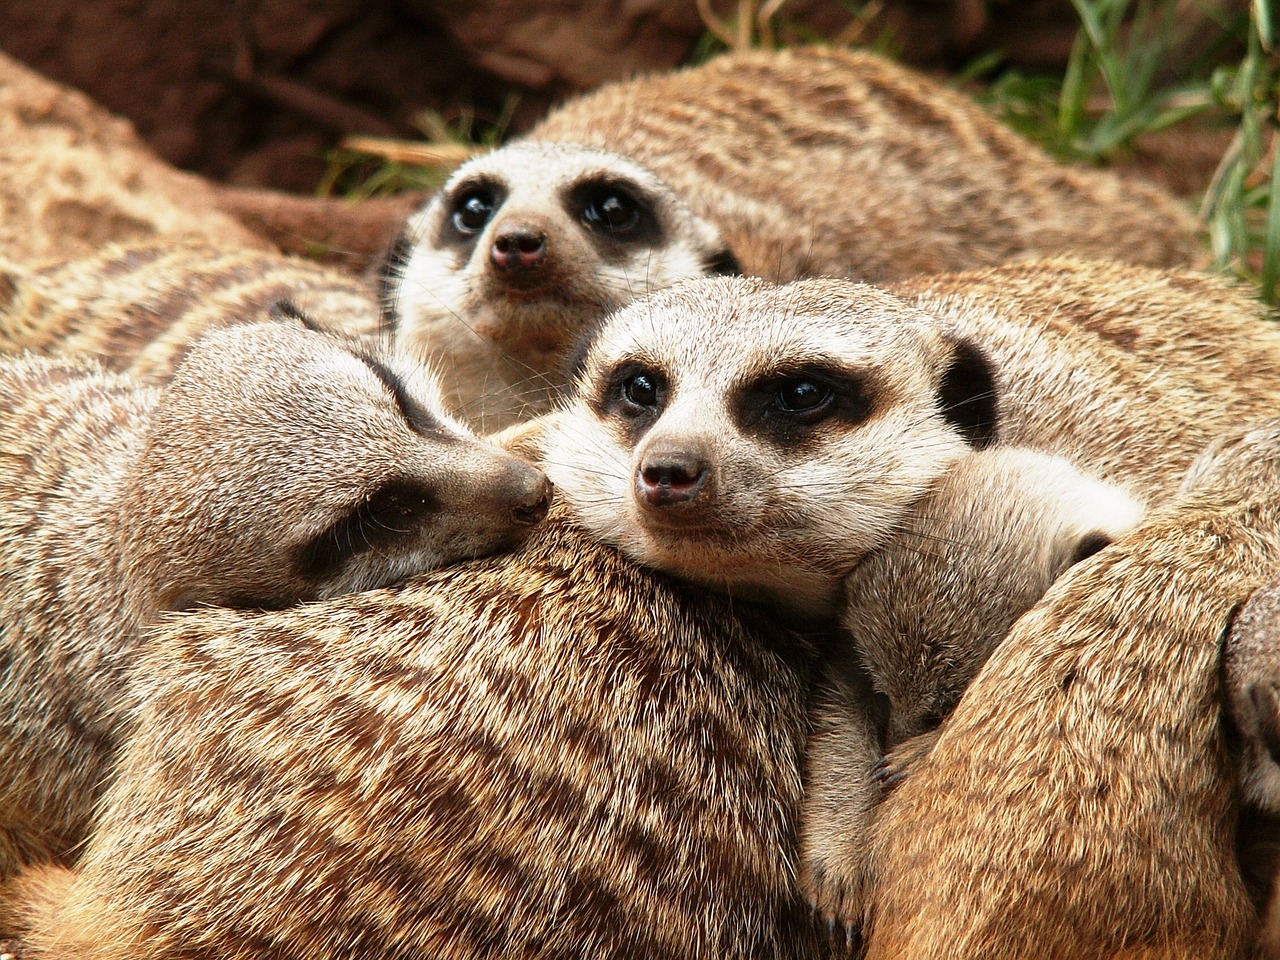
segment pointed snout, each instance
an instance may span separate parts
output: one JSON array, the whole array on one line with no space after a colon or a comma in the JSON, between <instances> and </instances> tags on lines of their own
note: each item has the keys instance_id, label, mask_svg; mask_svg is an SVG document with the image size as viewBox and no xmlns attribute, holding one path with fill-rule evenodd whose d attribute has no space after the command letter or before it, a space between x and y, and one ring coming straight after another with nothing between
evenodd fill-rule
<instances>
[{"instance_id":1,"label":"pointed snout","mask_svg":"<svg viewBox=\"0 0 1280 960\"><path fill-rule=\"evenodd\" d=\"M511 516L515 523L522 526L535 526L544 520L549 510L553 495L554 489L550 481L541 470L524 464L517 464L513 469L511 483Z\"/></svg>"},{"instance_id":2,"label":"pointed snout","mask_svg":"<svg viewBox=\"0 0 1280 960\"><path fill-rule=\"evenodd\" d=\"M713 486L712 481L713 469L711 460L700 444L686 442L652 446L644 451L637 465L635 477L635 495L640 505L648 509L668 511L674 508L693 509L707 504L712 497Z\"/></svg>"}]
</instances>

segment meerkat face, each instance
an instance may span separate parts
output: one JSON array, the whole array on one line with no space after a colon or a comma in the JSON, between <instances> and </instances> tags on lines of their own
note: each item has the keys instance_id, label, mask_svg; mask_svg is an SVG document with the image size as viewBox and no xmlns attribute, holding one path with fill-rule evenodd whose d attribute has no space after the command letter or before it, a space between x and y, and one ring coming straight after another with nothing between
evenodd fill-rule
<instances>
[{"instance_id":1,"label":"meerkat face","mask_svg":"<svg viewBox=\"0 0 1280 960\"><path fill-rule=\"evenodd\" d=\"M986 443L995 435L990 374L979 354L950 342L916 310L875 288L839 281L808 281L783 287L748 279L689 282L625 308L606 322L584 359L574 398L552 419L544 444L546 469L586 526L642 563L691 579L741 592L761 591L770 599L823 616L832 611L840 581L862 556L888 539L908 506L972 443Z\"/></svg>"},{"instance_id":2,"label":"meerkat face","mask_svg":"<svg viewBox=\"0 0 1280 960\"><path fill-rule=\"evenodd\" d=\"M270 607L389 584L417 572L512 546L540 521L548 509L551 488L541 471L480 440L443 412L434 380L424 367L386 351L283 322L218 330L202 339L183 363L158 404L137 477L141 495L155 506L168 572L164 604L179 607L205 602Z\"/></svg>"},{"instance_id":3,"label":"meerkat face","mask_svg":"<svg viewBox=\"0 0 1280 960\"><path fill-rule=\"evenodd\" d=\"M975 675L1018 618L1032 607L1065 571L1131 530L1141 520L1145 509L1126 490L1086 474L1066 459L1019 447L996 447L972 452L959 459L912 508L892 540L858 566L846 580L843 622L876 689L888 702L885 750L938 725L952 710Z\"/></svg>"},{"instance_id":4,"label":"meerkat face","mask_svg":"<svg viewBox=\"0 0 1280 960\"><path fill-rule=\"evenodd\" d=\"M541 373L556 370L581 333L610 311L648 292L685 278L740 271L714 226L699 218L651 171L613 154L571 144L515 143L465 164L409 223L389 261L384 292L385 312L400 344L426 356L456 348L495 349Z\"/></svg>"}]
</instances>

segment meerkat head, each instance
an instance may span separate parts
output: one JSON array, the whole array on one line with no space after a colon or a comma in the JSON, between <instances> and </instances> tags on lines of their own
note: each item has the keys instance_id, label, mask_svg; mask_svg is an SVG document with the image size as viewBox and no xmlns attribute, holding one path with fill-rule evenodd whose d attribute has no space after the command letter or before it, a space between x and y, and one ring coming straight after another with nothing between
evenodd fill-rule
<instances>
[{"instance_id":1,"label":"meerkat head","mask_svg":"<svg viewBox=\"0 0 1280 960\"><path fill-rule=\"evenodd\" d=\"M853 639L876 692L888 699L886 750L937 725L952 711L966 687L1016 620L1032 607L1066 569L1104 548L1139 523L1145 510L1126 490L1085 474L1066 459L1022 448L994 447L963 455L912 508L894 538L860 563L847 579L843 623Z\"/></svg>"},{"instance_id":2,"label":"meerkat head","mask_svg":"<svg viewBox=\"0 0 1280 960\"><path fill-rule=\"evenodd\" d=\"M420 571L512 546L540 521L548 509L551 488L543 473L476 437L444 413L434 379L424 367L388 350L282 321L218 329L194 345L157 403L142 454L130 480L133 504L142 504L146 515L131 521L134 563L158 571L157 603L168 609L204 603L270 607L384 585Z\"/></svg>"},{"instance_id":3,"label":"meerkat head","mask_svg":"<svg viewBox=\"0 0 1280 960\"><path fill-rule=\"evenodd\" d=\"M840 582L860 558L889 538L907 508L970 446L992 442L995 426L991 374L980 352L950 339L920 312L881 290L844 281L805 281L781 287L760 280L736 278L685 283L628 306L606 321L583 359L573 398L550 421L544 443L544 467L588 528L644 564L741 594L754 593L816 615L833 613Z\"/></svg>"},{"instance_id":4,"label":"meerkat head","mask_svg":"<svg viewBox=\"0 0 1280 960\"><path fill-rule=\"evenodd\" d=\"M384 280L384 314L401 347L428 357L444 355L479 384L457 384L452 390L464 403L472 390L484 388L485 366L503 358L514 367L509 377L553 378L557 388L565 385L564 361L580 336L607 313L650 291L690 277L741 272L715 226L697 216L656 174L612 153L572 144L517 142L466 163L409 222L389 258Z\"/></svg>"}]
</instances>

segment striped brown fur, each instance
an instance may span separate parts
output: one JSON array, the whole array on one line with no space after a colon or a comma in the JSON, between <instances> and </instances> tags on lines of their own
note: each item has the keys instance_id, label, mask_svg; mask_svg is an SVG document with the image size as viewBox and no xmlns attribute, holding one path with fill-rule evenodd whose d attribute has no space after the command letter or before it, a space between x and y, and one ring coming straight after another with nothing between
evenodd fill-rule
<instances>
[{"instance_id":1,"label":"striped brown fur","mask_svg":"<svg viewBox=\"0 0 1280 960\"><path fill-rule=\"evenodd\" d=\"M1235 860L1236 790L1220 709L1220 644L1233 610L1280 569L1280 430L1274 424L1221 442L1202 460L1187 488L1127 537L1067 574L1010 633L961 700L931 752L880 808L872 846L874 889L870 911L868 957L1232 958L1244 955L1256 921Z\"/></svg>"},{"instance_id":2,"label":"striped brown fur","mask_svg":"<svg viewBox=\"0 0 1280 960\"><path fill-rule=\"evenodd\" d=\"M1114 258L1154 266L1184 265L1202 258L1195 221L1179 203L1152 185L1092 169L1064 166L1010 131L965 96L928 77L871 53L816 48L728 53L698 67L610 85L563 105L532 130L531 139L581 143L612 151L650 167L721 231L746 272L783 281L803 276L824 275L881 281L1039 256L1064 255Z\"/></svg>"},{"instance_id":3,"label":"striped brown fur","mask_svg":"<svg viewBox=\"0 0 1280 960\"><path fill-rule=\"evenodd\" d=\"M23 879L31 932L28 956L104 958L274 957L596 958L813 957L821 953L795 883L795 834L810 649L764 614L644 572L558 516L517 553L426 576L404 587L255 617L213 610L175 622L153 645L136 675L144 711L77 875L48 870Z\"/></svg>"},{"instance_id":4,"label":"striped brown fur","mask_svg":"<svg viewBox=\"0 0 1280 960\"><path fill-rule=\"evenodd\" d=\"M422 570L511 546L545 513L548 485L540 472L474 437L444 415L432 379L418 367L386 359L342 339L284 321L213 330L198 341L165 388L148 387L89 362L32 357L0 358L0 774L0 881L24 863L72 858L131 719L125 674L147 631L167 612L212 604L275 607L390 583ZM400 491L417 491L419 504Z\"/></svg>"},{"instance_id":5,"label":"striped brown fur","mask_svg":"<svg viewBox=\"0 0 1280 960\"><path fill-rule=\"evenodd\" d=\"M372 333L377 327L377 299L369 285L354 276L304 260L246 247L216 246L193 240L148 241L107 247L94 256L29 266L0 266L5 279L0 295L0 352L27 350L46 356L93 356L110 370L126 371L145 380L161 382L168 378L191 344L205 329L259 319L275 301L290 299L322 325L354 334Z\"/></svg>"}]
</instances>

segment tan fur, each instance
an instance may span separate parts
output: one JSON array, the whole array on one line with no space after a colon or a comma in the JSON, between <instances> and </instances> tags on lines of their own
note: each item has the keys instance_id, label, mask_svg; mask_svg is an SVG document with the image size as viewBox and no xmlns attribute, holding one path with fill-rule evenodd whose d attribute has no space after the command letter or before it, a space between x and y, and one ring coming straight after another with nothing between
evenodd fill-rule
<instances>
[{"instance_id":1,"label":"tan fur","mask_svg":"<svg viewBox=\"0 0 1280 960\"><path fill-rule=\"evenodd\" d=\"M535 140L588 144L643 163L668 182L696 212L718 226L746 272L783 281L820 274L883 282L917 274L966 269L1021 258L1067 254L1112 258L1155 266L1185 265L1199 258L1196 223L1181 206L1155 187L1094 170L1062 166L1007 129L965 97L930 78L871 53L814 47L775 51L736 51L689 69L610 85L558 108L530 133Z\"/></svg>"},{"instance_id":2,"label":"tan fur","mask_svg":"<svg viewBox=\"0 0 1280 960\"><path fill-rule=\"evenodd\" d=\"M248 247L215 246L195 240L149 241L107 247L95 255L34 266L0 264L0 352L16 352L26 349L47 356L93 356L111 370L126 371L148 381L166 381L194 340L208 328L257 320L275 302L287 297L325 326L352 334L372 333L378 327L376 297L370 286L350 275L306 261Z\"/></svg>"},{"instance_id":3,"label":"tan fur","mask_svg":"<svg viewBox=\"0 0 1280 960\"><path fill-rule=\"evenodd\" d=\"M31 930L28 958L359 957L723 958L818 957L814 931L795 884L795 830L809 650L764 614L647 573L584 536L553 509L553 516L519 552L418 578L405 586L259 616L212 610L177 621L151 645L136 676L144 710L78 871L28 874L19 885Z\"/></svg>"},{"instance_id":4,"label":"tan fur","mask_svg":"<svg viewBox=\"0 0 1280 960\"><path fill-rule=\"evenodd\" d=\"M948 715L973 677L1018 617L1025 613L1069 566L1126 532L1141 518L1142 510L1125 492L1083 474L1064 459L1013 447L996 447L962 456L913 507L894 538L860 563L846 581L842 620L853 641L825 662L823 688L814 707L815 729L807 754L803 829L804 879L814 901L846 918L857 916L866 892L866 849L873 807L882 793L869 774L882 752L919 740ZM878 710L868 709L871 696L883 698Z\"/></svg>"},{"instance_id":5,"label":"tan fur","mask_svg":"<svg viewBox=\"0 0 1280 960\"><path fill-rule=\"evenodd\" d=\"M214 330L194 346L166 389L148 388L88 363L20 356L0 362L0 698L0 879L23 863L70 856L107 777L115 748L130 725L124 676L145 632L164 612L212 604L274 607L386 584L425 569L508 546L522 537L546 509L547 483L539 471L476 439L442 413L437 389L426 371L291 322Z\"/></svg>"},{"instance_id":6,"label":"tan fur","mask_svg":"<svg viewBox=\"0 0 1280 960\"><path fill-rule=\"evenodd\" d=\"M1150 516L1133 534L1068 573L1011 631L966 693L933 749L880 808L872 850L875 881L868 934L868 957L1239 957L1244 951L1254 917L1235 862L1233 784L1218 703L1220 638L1233 607L1280 570L1280 428L1269 427L1219 445L1208 454L1186 491Z\"/></svg>"},{"instance_id":7,"label":"tan fur","mask_svg":"<svg viewBox=\"0 0 1280 960\"><path fill-rule=\"evenodd\" d=\"M408 225L388 278L386 305L404 345L459 370L445 388L464 415L493 427L541 412L569 383L567 364L576 340L610 310L679 279L733 269L783 282L807 276L837 276L879 282L1039 256L1066 254L1123 259L1158 266L1186 265L1201 259L1198 226L1185 208L1155 187L1092 169L1064 167L1004 127L966 97L922 75L867 53L810 48L726 54L698 67L613 84L556 109L526 137L468 164ZM574 185L611 182L654 211L655 235L628 237L588 227ZM518 229L546 239L546 258L535 270L497 271L490 256L497 236ZM480 187L493 199L493 216L474 237L464 238L449 228L450 219Z\"/></svg>"},{"instance_id":8,"label":"tan fur","mask_svg":"<svg viewBox=\"0 0 1280 960\"><path fill-rule=\"evenodd\" d=\"M1280 813L1280 585L1279 581L1252 596L1234 622L1224 655L1224 680L1229 710L1241 739L1241 760L1246 802L1272 814Z\"/></svg>"}]
</instances>

